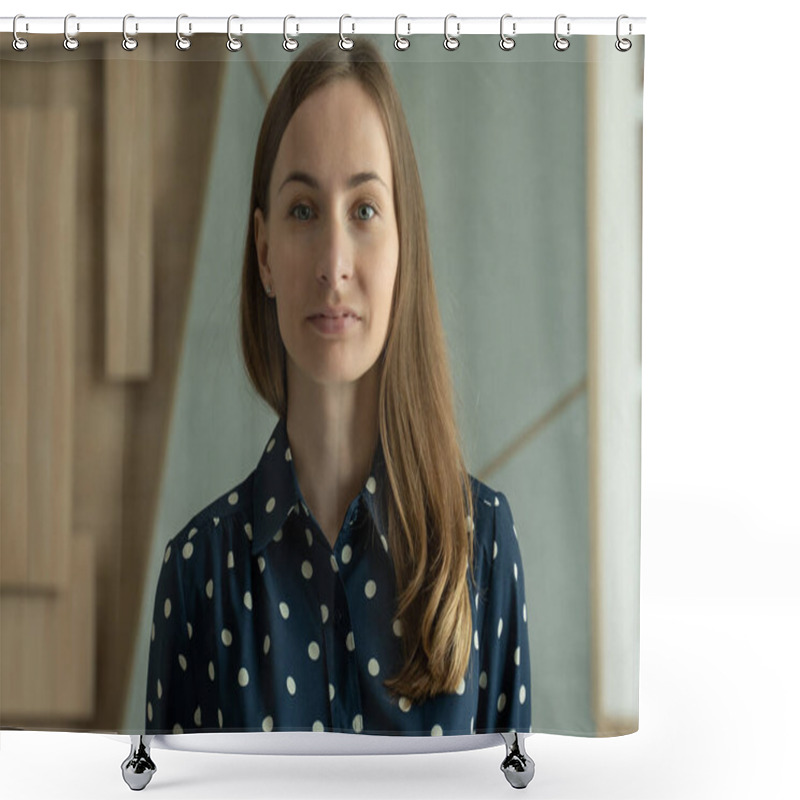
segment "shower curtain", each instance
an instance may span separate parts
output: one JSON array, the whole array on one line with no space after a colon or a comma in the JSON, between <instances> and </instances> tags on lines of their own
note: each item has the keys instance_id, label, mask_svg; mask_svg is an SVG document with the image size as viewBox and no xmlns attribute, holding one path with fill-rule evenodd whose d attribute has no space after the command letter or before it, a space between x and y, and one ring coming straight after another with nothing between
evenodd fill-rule
<instances>
[{"instance_id":1,"label":"shower curtain","mask_svg":"<svg viewBox=\"0 0 800 800\"><path fill-rule=\"evenodd\" d=\"M179 681L229 683L214 690L276 692L271 675L291 645L276 632L285 609L274 588L293 552L248 550L258 515L283 496L258 482L276 440L286 446L271 462L293 489L309 485L289 456L301 446L249 379L240 336L241 267L248 249L252 176L263 116L285 73L318 36L299 37L299 48L287 52L281 36L249 36L239 52L225 49L226 36L198 36L181 52L170 35L143 37L134 51L122 49L119 35L94 35L70 53L56 40L36 39L26 52L0 46L1 309L0 514L0 724L11 727L131 733L145 731ZM479 488L469 522L478 574L469 594L472 638L465 681L444 698L453 705L472 695L492 729L609 737L638 730L641 357L641 158L644 37L622 52L612 36L576 36L560 51L549 36L520 36L513 49L498 48L498 35L465 36L454 51L442 46L442 36L411 36L408 49L396 49L394 36L363 35L378 51L397 90L419 172L435 294L453 391L453 419L466 469ZM344 670L324 684L318 721L282 723L263 709L226 726L221 703L163 726L165 730L337 730L334 693L374 711L352 725L353 732L448 734L423 714L405 732L391 727L403 714L380 716L386 672L371 653L391 647L394 596L385 597L386 629L372 630L360 609L383 584L347 585L351 554L326 539L309 494L300 492L280 527L316 556L297 561L302 597L335 598L293 611L287 631L307 633L309 681ZM205 657L199 642L220 635L213 652L226 652L224 608L211 607L248 551L237 632L251 637L252 671ZM368 504L392 486L369 477L351 519L358 527L373 508L371 546L389 576L400 544L386 540L385 506ZM320 203L292 210L294 226L325 218L322 189L304 186ZM281 332L291 357L285 272L274 288ZM359 629L354 650L343 633L322 633L343 608ZM236 524L240 550L229 544L226 520L241 496L249 504ZM252 617L270 602L271 649ZM153 647L157 641L177 676L163 682ZM202 553L208 573L200 583L190 557ZM398 467L390 440L381 441L383 459ZM508 550L492 552L501 535Z\"/></svg>"}]
</instances>

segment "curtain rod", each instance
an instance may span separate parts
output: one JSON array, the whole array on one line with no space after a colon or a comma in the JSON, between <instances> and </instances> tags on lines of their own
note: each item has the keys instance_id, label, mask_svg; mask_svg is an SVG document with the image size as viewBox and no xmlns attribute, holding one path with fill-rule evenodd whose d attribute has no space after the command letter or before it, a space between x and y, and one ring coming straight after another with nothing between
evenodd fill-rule
<instances>
[{"instance_id":1,"label":"curtain rod","mask_svg":"<svg viewBox=\"0 0 800 800\"><path fill-rule=\"evenodd\" d=\"M129 14L125 19L125 33L132 38L139 34L176 33L186 37L199 33L229 33L238 37L249 34L288 34L295 37L305 34L394 34L411 37L418 34L447 34L451 37L479 34L501 34L501 17L461 17L449 14L446 22L444 17L354 17L347 15L343 17L197 17L186 15L178 17L138 17ZM557 26L559 36L590 35L644 35L645 17L602 18L555 17L516 17L504 15L502 25L503 35L510 37L527 34L554 34ZM123 33L123 17L82 17L74 14L63 17L27 17L19 14L16 20L16 32L18 36L30 34L66 34L77 39L82 33ZM15 17L0 17L0 33L13 33Z\"/></svg>"}]
</instances>

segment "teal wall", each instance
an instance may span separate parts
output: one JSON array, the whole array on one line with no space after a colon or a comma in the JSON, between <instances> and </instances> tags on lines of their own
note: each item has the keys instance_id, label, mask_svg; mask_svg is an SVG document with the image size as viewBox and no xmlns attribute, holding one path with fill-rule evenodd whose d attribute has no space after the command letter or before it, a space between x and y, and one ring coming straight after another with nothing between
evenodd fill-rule
<instances>
[{"instance_id":1,"label":"teal wall","mask_svg":"<svg viewBox=\"0 0 800 800\"><path fill-rule=\"evenodd\" d=\"M465 37L458 51L446 52L438 36L413 37L410 50L398 54L390 37L374 37L392 70L405 107L424 186L439 304L447 336L468 466L475 475L586 376L585 91L584 42L575 39L566 53L556 53L550 37L528 37L509 54L499 50L497 36ZM147 652L154 591L165 543L201 508L245 477L256 465L276 418L248 385L237 341L239 279L246 232L252 161L265 103L253 74L256 69L271 93L293 56L282 51L280 37L247 37L244 45L255 64L243 52L228 60L197 258L170 437L126 720L126 730L142 730ZM588 512L587 412L584 392L484 481L509 497L522 548L532 663L532 702L535 731L592 735Z\"/></svg>"}]
</instances>

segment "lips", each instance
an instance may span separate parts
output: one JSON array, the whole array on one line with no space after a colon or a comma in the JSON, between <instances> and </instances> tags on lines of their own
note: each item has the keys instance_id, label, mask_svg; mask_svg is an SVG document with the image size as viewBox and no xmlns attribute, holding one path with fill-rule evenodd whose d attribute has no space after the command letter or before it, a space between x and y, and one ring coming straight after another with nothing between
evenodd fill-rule
<instances>
[{"instance_id":1,"label":"lips","mask_svg":"<svg viewBox=\"0 0 800 800\"><path fill-rule=\"evenodd\" d=\"M346 318L353 318L357 320L361 318L351 309L344 307L346 308L326 309L310 316L309 319L323 318L332 320Z\"/></svg>"},{"instance_id":2,"label":"lips","mask_svg":"<svg viewBox=\"0 0 800 800\"><path fill-rule=\"evenodd\" d=\"M319 314L309 317L309 322L319 333L327 335L346 335L349 331L353 330L360 320L354 313L344 313L337 316L329 316L325 314Z\"/></svg>"}]
</instances>

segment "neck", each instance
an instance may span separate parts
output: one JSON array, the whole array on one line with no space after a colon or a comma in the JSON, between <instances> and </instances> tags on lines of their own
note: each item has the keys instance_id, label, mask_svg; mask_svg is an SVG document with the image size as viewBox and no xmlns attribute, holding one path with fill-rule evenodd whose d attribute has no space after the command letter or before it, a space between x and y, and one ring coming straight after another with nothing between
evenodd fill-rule
<instances>
[{"instance_id":1,"label":"neck","mask_svg":"<svg viewBox=\"0 0 800 800\"><path fill-rule=\"evenodd\" d=\"M331 544L335 543L349 505L362 489L368 478L378 440L378 404L379 376L377 365L356 382L345 384L321 384L313 382L287 364L288 395L287 430L295 470L304 500Z\"/></svg>"}]
</instances>

